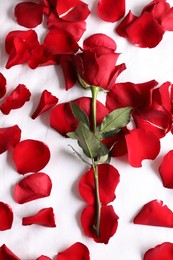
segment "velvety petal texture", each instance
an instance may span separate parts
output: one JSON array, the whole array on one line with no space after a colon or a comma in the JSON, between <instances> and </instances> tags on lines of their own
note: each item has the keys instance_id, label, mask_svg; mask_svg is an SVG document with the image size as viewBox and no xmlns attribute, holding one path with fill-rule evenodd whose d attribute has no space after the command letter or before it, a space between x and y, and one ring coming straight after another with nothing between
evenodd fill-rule
<instances>
[{"instance_id":1,"label":"velvety petal texture","mask_svg":"<svg viewBox=\"0 0 173 260\"><path fill-rule=\"evenodd\" d=\"M14 190L14 198L17 203L22 204L36 199L43 198L49 196L52 188L52 183L50 178L47 174L43 173L39 172L41 173L35 173L28 176L24 178L18 183L15 185Z\"/></svg>"},{"instance_id":2,"label":"velvety petal texture","mask_svg":"<svg viewBox=\"0 0 173 260\"><path fill-rule=\"evenodd\" d=\"M98 2L97 13L98 11L98 16L105 21L109 22L113 22L112 23L117 21L124 16L125 12L125 0L101 0Z\"/></svg>"},{"instance_id":3,"label":"velvety petal texture","mask_svg":"<svg viewBox=\"0 0 173 260\"><path fill-rule=\"evenodd\" d=\"M44 168L47 164L49 162L50 156L50 151L47 145L41 141L29 139L26 139L17 144L14 150L13 158L17 171L21 174L25 174L29 172L37 172Z\"/></svg>"},{"instance_id":4,"label":"velvety petal texture","mask_svg":"<svg viewBox=\"0 0 173 260\"><path fill-rule=\"evenodd\" d=\"M109 240L115 233L117 229L118 223L118 216L116 215L112 206L102 206L101 209L100 231L100 237L98 237L97 238L96 233L93 227L95 224L95 210L94 206L87 206L83 211L81 217L81 221L84 232L86 236L93 238L95 242L107 244Z\"/></svg>"},{"instance_id":5,"label":"velvety petal texture","mask_svg":"<svg viewBox=\"0 0 173 260\"><path fill-rule=\"evenodd\" d=\"M68 248L61 252L59 252L56 258L56 260L70 260L68 259L73 260L90 260L90 254L88 248L83 244L79 242L76 242L76 243L72 245Z\"/></svg>"},{"instance_id":6,"label":"velvety petal texture","mask_svg":"<svg viewBox=\"0 0 173 260\"><path fill-rule=\"evenodd\" d=\"M22 225L29 225L36 224L48 227L56 227L54 215L53 208L43 208L45 209L41 209L39 212L32 216L24 217L22 220Z\"/></svg>"},{"instance_id":7,"label":"velvety petal texture","mask_svg":"<svg viewBox=\"0 0 173 260\"><path fill-rule=\"evenodd\" d=\"M32 115L32 119L34 119L40 115L41 114L50 109L54 106L55 106L58 101L58 98L52 95L50 91L44 90L41 95L39 102L39 103L36 109Z\"/></svg>"},{"instance_id":8,"label":"velvety petal texture","mask_svg":"<svg viewBox=\"0 0 173 260\"><path fill-rule=\"evenodd\" d=\"M163 242L165 243L160 244L153 248L152 248L145 252L144 257L143 259L146 260L172 260L173 258L173 243L167 242Z\"/></svg>"},{"instance_id":9,"label":"velvety petal texture","mask_svg":"<svg viewBox=\"0 0 173 260\"><path fill-rule=\"evenodd\" d=\"M173 188L173 172L172 168L173 156L173 150L171 150L166 154L165 154L162 160L161 164L159 168L159 173L163 183L163 186L167 188Z\"/></svg>"},{"instance_id":10,"label":"velvety petal texture","mask_svg":"<svg viewBox=\"0 0 173 260\"><path fill-rule=\"evenodd\" d=\"M0 98L1 98L5 95L6 91L6 79L2 73L0 73Z\"/></svg>"},{"instance_id":11,"label":"velvety petal texture","mask_svg":"<svg viewBox=\"0 0 173 260\"><path fill-rule=\"evenodd\" d=\"M138 224L156 226L168 227L172 228L173 226L173 213L167 206L163 204L163 201L157 200L153 200L144 205L137 215L135 216L134 221L133 219L134 224Z\"/></svg>"},{"instance_id":12,"label":"velvety petal texture","mask_svg":"<svg viewBox=\"0 0 173 260\"><path fill-rule=\"evenodd\" d=\"M11 207L7 204L3 202L0 202L0 221L1 219L0 224L0 231L2 231L6 230L11 229L13 221L13 212Z\"/></svg>"},{"instance_id":13,"label":"velvety petal texture","mask_svg":"<svg viewBox=\"0 0 173 260\"><path fill-rule=\"evenodd\" d=\"M6 259L11 260L22 260L18 258L4 243L0 248L0 259L3 260L8 260Z\"/></svg>"},{"instance_id":14,"label":"velvety petal texture","mask_svg":"<svg viewBox=\"0 0 173 260\"><path fill-rule=\"evenodd\" d=\"M4 128L0 128L0 154L1 154L6 151L10 149L10 148L14 148L20 141L21 135L21 129L17 126L19 125L15 125L10 127Z\"/></svg>"},{"instance_id":15,"label":"velvety petal texture","mask_svg":"<svg viewBox=\"0 0 173 260\"><path fill-rule=\"evenodd\" d=\"M103 205L106 205L111 202L115 199L115 189L119 182L119 174L116 168L109 164L102 164L98 166L98 170L99 190L100 200ZM88 203L92 205L94 205L95 201L95 189L94 172L92 167L91 169L82 176L79 183L79 191L84 200Z\"/></svg>"},{"instance_id":16,"label":"velvety petal texture","mask_svg":"<svg viewBox=\"0 0 173 260\"><path fill-rule=\"evenodd\" d=\"M19 84L12 92L8 97L7 96L3 103L0 107L1 112L6 115L10 113L11 110L21 108L25 103L26 102L30 100L30 98L31 94L29 90L25 85L21 84Z\"/></svg>"}]
</instances>

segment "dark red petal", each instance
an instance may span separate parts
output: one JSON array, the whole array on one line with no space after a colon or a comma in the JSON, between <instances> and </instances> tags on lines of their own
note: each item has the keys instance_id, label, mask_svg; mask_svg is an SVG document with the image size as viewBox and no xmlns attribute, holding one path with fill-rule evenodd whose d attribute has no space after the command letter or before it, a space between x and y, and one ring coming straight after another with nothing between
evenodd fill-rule
<instances>
[{"instance_id":1,"label":"dark red petal","mask_svg":"<svg viewBox=\"0 0 173 260\"><path fill-rule=\"evenodd\" d=\"M67 1L62 0L58 0L56 6L56 10L59 16L60 16L67 12L72 8L73 8L79 4L80 0L65 0Z\"/></svg>"},{"instance_id":2,"label":"dark red petal","mask_svg":"<svg viewBox=\"0 0 173 260\"><path fill-rule=\"evenodd\" d=\"M27 139L28 140L24 140L17 144L14 150L13 159L18 173L23 174L30 172L37 172L44 168L47 164L49 162L50 156L50 151L47 145L44 143L40 141Z\"/></svg>"},{"instance_id":3,"label":"dark red petal","mask_svg":"<svg viewBox=\"0 0 173 260\"><path fill-rule=\"evenodd\" d=\"M167 242L165 242L161 244L156 246L157 247L152 248L145 252L145 254L143 260L172 260L173 258L173 243Z\"/></svg>"},{"instance_id":4,"label":"dark red petal","mask_svg":"<svg viewBox=\"0 0 173 260\"><path fill-rule=\"evenodd\" d=\"M58 131L61 135L66 136L67 133L75 130L78 124L78 123L73 114L69 102L58 105L51 110L50 115L50 123L51 127ZM91 99L87 97L83 97L72 101L75 103L87 114L90 120L91 120ZM109 113L109 111L101 102L97 101L97 124L100 124L105 116Z\"/></svg>"},{"instance_id":5,"label":"dark red petal","mask_svg":"<svg viewBox=\"0 0 173 260\"><path fill-rule=\"evenodd\" d=\"M98 238L93 227L95 224L95 210L93 206L87 206L83 211L81 217L81 221L84 232L86 236L93 238L95 242L99 243L103 243L107 244L109 240L115 233L117 229L118 223L118 217L115 213L112 206L102 206L101 208L101 212L100 231L100 237Z\"/></svg>"},{"instance_id":6,"label":"dark red petal","mask_svg":"<svg viewBox=\"0 0 173 260\"><path fill-rule=\"evenodd\" d=\"M140 211L135 217L133 221L135 223L133 224L138 224L156 226L169 227L173 227L173 213L167 206L163 204L163 201L157 200L153 200L144 205Z\"/></svg>"},{"instance_id":7,"label":"dark red petal","mask_svg":"<svg viewBox=\"0 0 173 260\"><path fill-rule=\"evenodd\" d=\"M62 55L60 58L60 62L64 76L66 88L66 90L68 90L72 87L73 87L77 79L76 71L74 61L74 57L71 55Z\"/></svg>"},{"instance_id":8,"label":"dark red petal","mask_svg":"<svg viewBox=\"0 0 173 260\"><path fill-rule=\"evenodd\" d=\"M18 183L15 185L14 190L14 198L17 203L22 204L30 201L49 196L51 191L52 185L51 179L50 178L47 174L39 172L40 173L34 173L24 178Z\"/></svg>"},{"instance_id":9,"label":"dark red petal","mask_svg":"<svg viewBox=\"0 0 173 260\"><path fill-rule=\"evenodd\" d=\"M1 202L0 203L0 221L1 219L0 224L0 231L11 229L13 221L13 212L11 208L8 204Z\"/></svg>"},{"instance_id":10,"label":"dark red petal","mask_svg":"<svg viewBox=\"0 0 173 260\"><path fill-rule=\"evenodd\" d=\"M114 40L110 37L105 34L101 33L97 33L95 34L94 34L85 39L83 43L83 50L88 51L92 51L96 52L97 56L111 52L114 52L116 50L117 46Z\"/></svg>"},{"instance_id":11,"label":"dark red petal","mask_svg":"<svg viewBox=\"0 0 173 260\"><path fill-rule=\"evenodd\" d=\"M4 74L0 73L0 98L1 98L5 95L6 91L6 78L2 75Z\"/></svg>"},{"instance_id":12,"label":"dark red petal","mask_svg":"<svg viewBox=\"0 0 173 260\"><path fill-rule=\"evenodd\" d=\"M22 2L18 4L17 4L15 8L14 13L16 17L18 24L28 28L33 28L40 24L41 24L42 20L43 13L42 6L41 4L37 4L32 2Z\"/></svg>"},{"instance_id":13,"label":"dark red petal","mask_svg":"<svg viewBox=\"0 0 173 260\"><path fill-rule=\"evenodd\" d=\"M63 251L58 253L57 257L55 258L58 260L90 260L90 253L87 247L83 244L79 242L77 242L71 246Z\"/></svg>"},{"instance_id":14,"label":"dark red petal","mask_svg":"<svg viewBox=\"0 0 173 260\"><path fill-rule=\"evenodd\" d=\"M25 103L26 102L30 100L31 93L30 92L28 88L26 88L26 86L22 84L19 84L12 92L8 97L7 96L3 103L0 107L1 112L6 115L10 113L11 110L21 108Z\"/></svg>"},{"instance_id":15,"label":"dark red petal","mask_svg":"<svg viewBox=\"0 0 173 260\"><path fill-rule=\"evenodd\" d=\"M98 166L98 170L99 190L100 200L103 205L106 205L111 202L115 199L115 190L119 182L119 173L116 168L109 164L102 164ZM79 191L84 200L88 203L92 205L94 205L95 201L95 189L94 172L92 167L91 169L84 174L80 180L79 185Z\"/></svg>"},{"instance_id":16,"label":"dark red petal","mask_svg":"<svg viewBox=\"0 0 173 260\"><path fill-rule=\"evenodd\" d=\"M151 132L147 131L143 129L135 129L128 132L130 133L126 135L126 139L128 154L128 160L131 166L136 167L141 167L142 165L142 161L145 159L150 159L152 160L156 158L160 151L160 142L158 138Z\"/></svg>"},{"instance_id":17,"label":"dark red petal","mask_svg":"<svg viewBox=\"0 0 173 260\"><path fill-rule=\"evenodd\" d=\"M58 101L58 98L52 95L50 91L44 90L41 95L38 106L37 107L35 111L32 115L32 119L34 119L40 115L41 114L50 109L54 106L55 106Z\"/></svg>"},{"instance_id":18,"label":"dark red petal","mask_svg":"<svg viewBox=\"0 0 173 260\"><path fill-rule=\"evenodd\" d=\"M3 260L21 260L7 247L4 243L0 248L0 259Z\"/></svg>"},{"instance_id":19,"label":"dark red petal","mask_svg":"<svg viewBox=\"0 0 173 260\"><path fill-rule=\"evenodd\" d=\"M69 34L69 33L62 30L56 29L51 29L46 36L44 40L43 46L47 55L54 55L67 54L71 54L75 53L78 49L79 47L77 43L74 39L72 35Z\"/></svg>"},{"instance_id":20,"label":"dark red petal","mask_svg":"<svg viewBox=\"0 0 173 260\"><path fill-rule=\"evenodd\" d=\"M127 35L130 42L139 47L144 48L148 47L149 48L153 48L159 44L159 43L162 39L164 32L165 32L160 24L153 18L152 14L145 12L147 13L144 13L126 28Z\"/></svg>"},{"instance_id":21,"label":"dark red petal","mask_svg":"<svg viewBox=\"0 0 173 260\"><path fill-rule=\"evenodd\" d=\"M137 19L137 16L133 15L133 14L130 10L129 12L119 24L116 28L116 32L122 37L123 37L127 38L127 34L126 29L129 25Z\"/></svg>"},{"instance_id":22,"label":"dark red petal","mask_svg":"<svg viewBox=\"0 0 173 260\"><path fill-rule=\"evenodd\" d=\"M164 30L171 31L173 31L173 6L163 18L161 24Z\"/></svg>"},{"instance_id":23,"label":"dark red petal","mask_svg":"<svg viewBox=\"0 0 173 260\"><path fill-rule=\"evenodd\" d=\"M159 168L159 173L161 177L164 187L169 188L173 188L173 173L172 169L173 155L173 150L170 150L163 158L163 159Z\"/></svg>"},{"instance_id":24,"label":"dark red petal","mask_svg":"<svg viewBox=\"0 0 173 260\"><path fill-rule=\"evenodd\" d=\"M40 257L35 260L50 260L52 259L46 256L42 255Z\"/></svg>"},{"instance_id":25,"label":"dark red petal","mask_svg":"<svg viewBox=\"0 0 173 260\"><path fill-rule=\"evenodd\" d=\"M22 220L22 225L29 225L36 224L48 227L56 227L54 215L53 210L53 208L45 208L41 210L36 214L32 216L24 217Z\"/></svg>"},{"instance_id":26,"label":"dark red petal","mask_svg":"<svg viewBox=\"0 0 173 260\"><path fill-rule=\"evenodd\" d=\"M10 127L4 128L0 128L0 154L8 150L12 147L14 148L19 142L21 137L21 129L17 126L19 125L15 125Z\"/></svg>"},{"instance_id":27,"label":"dark red petal","mask_svg":"<svg viewBox=\"0 0 173 260\"><path fill-rule=\"evenodd\" d=\"M105 21L109 22L113 22L112 23L117 21L124 16L125 12L125 0L100 0L98 3L98 9L97 7L98 16Z\"/></svg>"}]
</instances>

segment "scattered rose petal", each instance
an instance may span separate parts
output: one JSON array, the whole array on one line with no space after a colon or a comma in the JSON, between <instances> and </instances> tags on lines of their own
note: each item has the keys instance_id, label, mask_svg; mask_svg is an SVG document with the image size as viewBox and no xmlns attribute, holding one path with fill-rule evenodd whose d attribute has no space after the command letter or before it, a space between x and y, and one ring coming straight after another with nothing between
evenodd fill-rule
<instances>
[{"instance_id":1,"label":"scattered rose petal","mask_svg":"<svg viewBox=\"0 0 173 260\"><path fill-rule=\"evenodd\" d=\"M1 98L5 95L6 91L6 78L2 75L4 74L0 73L0 98Z\"/></svg>"},{"instance_id":2,"label":"scattered rose petal","mask_svg":"<svg viewBox=\"0 0 173 260\"><path fill-rule=\"evenodd\" d=\"M152 248L145 252L145 254L143 260L172 260L173 258L173 243L167 242L165 242L161 244L156 246L157 247Z\"/></svg>"},{"instance_id":3,"label":"scattered rose petal","mask_svg":"<svg viewBox=\"0 0 173 260\"><path fill-rule=\"evenodd\" d=\"M135 217L133 221L135 223L133 224L138 224L155 226L170 227L172 228L173 226L173 212L165 205L163 205L163 201L157 200L153 200L144 205L140 211Z\"/></svg>"},{"instance_id":4,"label":"scattered rose petal","mask_svg":"<svg viewBox=\"0 0 173 260\"><path fill-rule=\"evenodd\" d=\"M19 142L21 137L21 129L17 126L19 125L15 125L10 127L4 128L0 128L0 154L8 150L12 147L14 148Z\"/></svg>"},{"instance_id":5,"label":"scattered rose petal","mask_svg":"<svg viewBox=\"0 0 173 260\"><path fill-rule=\"evenodd\" d=\"M4 243L0 248L0 259L3 260L8 260L6 259L11 260L22 260L18 258Z\"/></svg>"},{"instance_id":6,"label":"scattered rose petal","mask_svg":"<svg viewBox=\"0 0 173 260\"><path fill-rule=\"evenodd\" d=\"M42 20L43 13L42 6L41 4L37 4L32 2L23 2L16 5L14 13L16 17L18 24L28 28L33 28L40 24L41 24Z\"/></svg>"},{"instance_id":7,"label":"scattered rose petal","mask_svg":"<svg viewBox=\"0 0 173 260\"><path fill-rule=\"evenodd\" d=\"M170 150L164 157L159 168L159 173L161 177L163 184L164 187L169 188L173 188L173 172L172 168L173 156L173 150Z\"/></svg>"},{"instance_id":8,"label":"scattered rose petal","mask_svg":"<svg viewBox=\"0 0 173 260\"><path fill-rule=\"evenodd\" d=\"M126 37L128 37L127 34L126 30L127 26L128 26L137 19L137 15L136 17L130 10L129 12L119 24L116 28L116 32L122 37L128 38Z\"/></svg>"},{"instance_id":9,"label":"scattered rose petal","mask_svg":"<svg viewBox=\"0 0 173 260\"><path fill-rule=\"evenodd\" d=\"M44 168L47 164L49 162L50 156L50 151L47 145L44 143L40 141L28 139L24 140L17 144L14 150L13 159L18 173L23 174L30 172L37 172Z\"/></svg>"},{"instance_id":10,"label":"scattered rose petal","mask_svg":"<svg viewBox=\"0 0 173 260\"><path fill-rule=\"evenodd\" d=\"M25 85L21 84L19 84L12 92L8 97L7 96L3 103L0 107L1 112L6 115L10 113L11 110L21 108L25 103L26 102L30 100L31 93L30 93L29 89L27 89Z\"/></svg>"},{"instance_id":11,"label":"scattered rose petal","mask_svg":"<svg viewBox=\"0 0 173 260\"><path fill-rule=\"evenodd\" d=\"M65 1L61 0L58 0L56 6L56 10L59 16L60 16L67 12L71 9L72 9L79 4L80 0L69 0Z\"/></svg>"},{"instance_id":12,"label":"scattered rose petal","mask_svg":"<svg viewBox=\"0 0 173 260\"><path fill-rule=\"evenodd\" d=\"M130 133L126 135L126 139L128 154L128 160L131 166L136 167L141 167L142 165L142 161L145 159L150 159L152 160L156 158L160 151L160 142L158 138L151 132L147 131L143 129L135 129L128 132Z\"/></svg>"},{"instance_id":13,"label":"scattered rose petal","mask_svg":"<svg viewBox=\"0 0 173 260\"><path fill-rule=\"evenodd\" d=\"M58 98L52 95L51 92L50 92L46 90L45 89L42 93L41 97L40 98L39 103L35 111L32 115L32 119L34 119L40 115L41 114L50 109L54 106L55 106L58 101Z\"/></svg>"},{"instance_id":14,"label":"scattered rose petal","mask_svg":"<svg viewBox=\"0 0 173 260\"><path fill-rule=\"evenodd\" d=\"M100 231L100 235L99 239L96 235L96 233L93 227L95 224L95 211L94 206L87 206L83 211L81 215L81 221L84 232L86 236L93 238L95 242L99 243L103 243L107 244L109 240L115 233L117 229L118 223L118 216L116 215L112 206L102 206L101 209Z\"/></svg>"},{"instance_id":15,"label":"scattered rose petal","mask_svg":"<svg viewBox=\"0 0 173 260\"><path fill-rule=\"evenodd\" d=\"M62 30L56 29L51 29L46 36L43 44L46 54L47 55L54 55L67 54L71 54L75 53L78 49L79 47L77 43L74 39L69 33Z\"/></svg>"},{"instance_id":16,"label":"scattered rose petal","mask_svg":"<svg viewBox=\"0 0 173 260\"><path fill-rule=\"evenodd\" d=\"M100 200L103 205L106 205L111 202L115 199L115 189L119 182L119 174L116 168L109 164L102 164L98 166L98 170L99 190ZM95 189L94 172L92 167L91 169L84 174L80 180L79 185L79 191L84 200L88 203L92 205L94 205L95 201Z\"/></svg>"},{"instance_id":17,"label":"scattered rose petal","mask_svg":"<svg viewBox=\"0 0 173 260\"><path fill-rule=\"evenodd\" d=\"M169 31L173 31L173 8L170 8L169 10L163 18L161 22L161 24L164 29L165 30Z\"/></svg>"},{"instance_id":18,"label":"scattered rose petal","mask_svg":"<svg viewBox=\"0 0 173 260\"><path fill-rule=\"evenodd\" d=\"M58 253L57 257L55 258L58 260L70 260L68 259L73 260L90 260L90 254L88 248L83 244L79 242L77 242L71 246L63 251Z\"/></svg>"},{"instance_id":19,"label":"scattered rose petal","mask_svg":"<svg viewBox=\"0 0 173 260\"><path fill-rule=\"evenodd\" d=\"M125 12L125 0L100 0L98 3L98 9L97 7L98 16L105 21L109 22L113 22L112 23L117 21L124 16Z\"/></svg>"},{"instance_id":20,"label":"scattered rose petal","mask_svg":"<svg viewBox=\"0 0 173 260\"><path fill-rule=\"evenodd\" d=\"M22 225L29 225L36 224L48 227L56 227L54 215L53 210L53 208L45 208L41 210L36 214L32 216L24 217L22 220Z\"/></svg>"},{"instance_id":21,"label":"scattered rose petal","mask_svg":"<svg viewBox=\"0 0 173 260\"><path fill-rule=\"evenodd\" d=\"M0 224L0 231L2 231L6 230L11 229L13 221L13 212L11 208L8 204L1 202L0 203L0 221L1 219Z\"/></svg>"},{"instance_id":22,"label":"scattered rose petal","mask_svg":"<svg viewBox=\"0 0 173 260\"><path fill-rule=\"evenodd\" d=\"M46 256L42 255L40 257L35 260L50 260L52 259Z\"/></svg>"},{"instance_id":23,"label":"scattered rose petal","mask_svg":"<svg viewBox=\"0 0 173 260\"><path fill-rule=\"evenodd\" d=\"M49 196L51 191L52 185L51 179L50 178L47 174L39 172L40 173L35 173L28 176L24 178L18 183L15 185L14 190L14 198L17 203L22 204L30 201Z\"/></svg>"}]
</instances>

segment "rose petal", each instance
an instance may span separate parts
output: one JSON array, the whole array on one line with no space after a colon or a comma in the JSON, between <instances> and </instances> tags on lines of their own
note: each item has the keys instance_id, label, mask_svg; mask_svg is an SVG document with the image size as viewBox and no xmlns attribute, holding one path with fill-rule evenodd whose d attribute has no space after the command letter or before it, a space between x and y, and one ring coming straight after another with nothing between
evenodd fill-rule
<instances>
[{"instance_id":1,"label":"rose petal","mask_svg":"<svg viewBox=\"0 0 173 260\"><path fill-rule=\"evenodd\" d=\"M133 15L133 14L130 10L129 12L119 24L116 28L116 30L117 34L121 36L121 37L125 37L125 38L129 37L127 35L126 28L133 22L137 19L137 16Z\"/></svg>"},{"instance_id":2,"label":"rose petal","mask_svg":"<svg viewBox=\"0 0 173 260\"><path fill-rule=\"evenodd\" d=\"M12 147L14 148L19 142L21 137L21 129L17 126L19 125L15 125L10 127L4 128L0 128L0 154L8 150Z\"/></svg>"},{"instance_id":3,"label":"rose petal","mask_svg":"<svg viewBox=\"0 0 173 260\"><path fill-rule=\"evenodd\" d=\"M161 177L163 184L164 187L169 188L173 188L173 173L172 169L173 155L173 150L170 150L163 158L163 159L159 168L159 173Z\"/></svg>"},{"instance_id":4,"label":"rose petal","mask_svg":"<svg viewBox=\"0 0 173 260\"><path fill-rule=\"evenodd\" d=\"M4 74L0 73L0 98L1 98L5 95L6 91L6 78L2 75Z\"/></svg>"},{"instance_id":5,"label":"rose petal","mask_svg":"<svg viewBox=\"0 0 173 260\"><path fill-rule=\"evenodd\" d=\"M26 86L22 84L19 84L12 92L8 97L7 96L3 103L0 107L1 112L6 115L10 113L11 110L21 108L25 103L26 102L30 100L31 93L30 92L28 88L26 88Z\"/></svg>"},{"instance_id":6,"label":"rose petal","mask_svg":"<svg viewBox=\"0 0 173 260\"><path fill-rule=\"evenodd\" d=\"M40 115L41 114L50 109L54 106L55 106L58 101L58 98L52 95L50 91L44 90L41 95L39 102L39 103L36 109L32 115L31 118L34 119Z\"/></svg>"},{"instance_id":7,"label":"rose petal","mask_svg":"<svg viewBox=\"0 0 173 260\"><path fill-rule=\"evenodd\" d=\"M70 260L68 259L73 260L90 260L90 254L88 248L83 244L79 242L77 242L71 246L63 251L58 253L57 257L55 258L58 260Z\"/></svg>"},{"instance_id":8,"label":"rose petal","mask_svg":"<svg viewBox=\"0 0 173 260\"><path fill-rule=\"evenodd\" d=\"M56 227L54 215L53 210L53 208L45 208L41 210L36 214L32 216L24 217L22 220L22 225L30 225L35 224L42 225L48 227Z\"/></svg>"},{"instance_id":9,"label":"rose petal","mask_svg":"<svg viewBox=\"0 0 173 260\"><path fill-rule=\"evenodd\" d=\"M11 260L21 260L7 247L4 243L0 248L0 259L3 260L8 260L6 259Z\"/></svg>"},{"instance_id":10,"label":"rose petal","mask_svg":"<svg viewBox=\"0 0 173 260\"><path fill-rule=\"evenodd\" d=\"M159 153L160 149L160 142L158 138L151 132L147 131L143 129L135 129L128 132L130 133L126 135L126 139L128 154L128 160L131 166L136 167L141 167L142 165L142 161L145 159L150 159L152 160L156 158Z\"/></svg>"},{"instance_id":11,"label":"rose petal","mask_svg":"<svg viewBox=\"0 0 173 260\"><path fill-rule=\"evenodd\" d=\"M23 174L30 172L37 172L44 168L47 164L49 162L50 156L50 151L47 145L44 143L40 141L27 139L28 140L24 140L17 144L14 150L13 159L18 173Z\"/></svg>"},{"instance_id":12,"label":"rose petal","mask_svg":"<svg viewBox=\"0 0 173 260\"><path fill-rule=\"evenodd\" d=\"M93 206L87 206L83 211L81 217L81 221L84 232L86 236L93 238L95 242L99 243L103 243L107 244L109 240L115 233L117 229L118 223L118 217L115 213L112 206L102 206L101 208L101 212L100 231L100 237L97 237L95 231L93 227L95 224L95 210Z\"/></svg>"},{"instance_id":13,"label":"rose petal","mask_svg":"<svg viewBox=\"0 0 173 260\"><path fill-rule=\"evenodd\" d=\"M115 199L115 190L119 182L119 174L116 168L109 164L102 164L98 166L98 172L99 190L100 200L103 205L106 205ZM92 167L91 169L84 174L80 180L79 185L79 191L84 200L88 203L92 205L94 205L95 201L95 189L94 172Z\"/></svg>"},{"instance_id":14,"label":"rose petal","mask_svg":"<svg viewBox=\"0 0 173 260\"><path fill-rule=\"evenodd\" d=\"M153 48L157 46L162 39L164 32L165 32L160 24L153 18L152 14L145 12L126 28L127 35L130 42L139 47L144 48L148 47L149 48Z\"/></svg>"},{"instance_id":15,"label":"rose petal","mask_svg":"<svg viewBox=\"0 0 173 260\"><path fill-rule=\"evenodd\" d=\"M137 215L135 216L134 221L133 219L134 224L138 224L155 226L170 227L172 228L173 226L173 212L165 205L163 205L163 201L157 200L153 200L144 205Z\"/></svg>"},{"instance_id":16,"label":"rose petal","mask_svg":"<svg viewBox=\"0 0 173 260\"><path fill-rule=\"evenodd\" d=\"M40 257L35 260L50 260L52 259L46 256L42 255Z\"/></svg>"},{"instance_id":17,"label":"rose petal","mask_svg":"<svg viewBox=\"0 0 173 260\"><path fill-rule=\"evenodd\" d=\"M35 173L28 176L24 178L18 183L15 185L14 190L14 198L17 203L22 204L23 204L30 201L49 196L51 191L52 185L51 179L50 178L47 174L39 172L40 173Z\"/></svg>"},{"instance_id":18,"label":"rose petal","mask_svg":"<svg viewBox=\"0 0 173 260\"><path fill-rule=\"evenodd\" d=\"M43 44L46 54L47 55L54 55L67 54L71 54L75 53L78 49L79 47L77 43L74 39L69 33L62 30L56 29L51 29L46 36Z\"/></svg>"},{"instance_id":19,"label":"rose petal","mask_svg":"<svg viewBox=\"0 0 173 260\"><path fill-rule=\"evenodd\" d=\"M67 12L71 9L78 5L80 1L81 0L68 0L64 1L62 0L58 0L56 6L56 10L59 16L62 15Z\"/></svg>"},{"instance_id":20,"label":"rose petal","mask_svg":"<svg viewBox=\"0 0 173 260\"><path fill-rule=\"evenodd\" d=\"M171 31L173 31L173 8L170 8L170 9L167 14L163 17L161 24L164 30Z\"/></svg>"},{"instance_id":21,"label":"rose petal","mask_svg":"<svg viewBox=\"0 0 173 260\"><path fill-rule=\"evenodd\" d=\"M0 203L0 221L1 219L0 224L0 231L11 229L13 221L13 212L11 208L8 204L1 202Z\"/></svg>"},{"instance_id":22,"label":"rose petal","mask_svg":"<svg viewBox=\"0 0 173 260\"><path fill-rule=\"evenodd\" d=\"M157 247L152 248L145 252L144 259L145 260L172 260L173 258L173 243L167 242L165 242L161 244L156 246Z\"/></svg>"},{"instance_id":23,"label":"rose petal","mask_svg":"<svg viewBox=\"0 0 173 260\"><path fill-rule=\"evenodd\" d=\"M16 16L17 21L19 25L29 28L33 28L40 24L41 24L42 20L43 13L42 6L41 4L37 4L32 2L23 2L18 4L17 4L14 11L14 15Z\"/></svg>"},{"instance_id":24,"label":"rose petal","mask_svg":"<svg viewBox=\"0 0 173 260\"><path fill-rule=\"evenodd\" d=\"M105 21L109 22L113 22L112 23L117 21L124 16L125 12L125 0L101 0L98 2L97 13L98 11L98 16Z\"/></svg>"}]
</instances>

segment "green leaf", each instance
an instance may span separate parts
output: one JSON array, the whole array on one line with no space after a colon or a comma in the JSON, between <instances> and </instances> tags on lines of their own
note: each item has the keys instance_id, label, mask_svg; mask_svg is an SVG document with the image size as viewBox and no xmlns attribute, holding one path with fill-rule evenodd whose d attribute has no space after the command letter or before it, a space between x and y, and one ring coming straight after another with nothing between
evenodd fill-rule
<instances>
[{"instance_id":1,"label":"green leaf","mask_svg":"<svg viewBox=\"0 0 173 260\"><path fill-rule=\"evenodd\" d=\"M77 139L77 136L75 132L68 132L67 135L69 137L72 139Z\"/></svg>"},{"instance_id":2,"label":"green leaf","mask_svg":"<svg viewBox=\"0 0 173 260\"><path fill-rule=\"evenodd\" d=\"M90 88L91 86L85 82L82 78L78 72L78 79L82 87L86 89Z\"/></svg>"},{"instance_id":3,"label":"green leaf","mask_svg":"<svg viewBox=\"0 0 173 260\"><path fill-rule=\"evenodd\" d=\"M88 117L84 111L76 104L74 102L70 102L71 107L73 115L75 116L78 121L83 123L87 125L88 127L89 125L89 121Z\"/></svg>"},{"instance_id":4,"label":"green leaf","mask_svg":"<svg viewBox=\"0 0 173 260\"><path fill-rule=\"evenodd\" d=\"M71 148L74 152L79 158L80 159L85 163L91 166L93 165L91 164L84 159L80 154L81 153L78 153L71 145L67 145L71 147Z\"/></svg>"},{"instance_id":5,"label":"green leaf","mask_svg":"<svg viewBox=\"0 0 173 260\"><path fill-rule=\"evenodd\" d=\"M107 153L107 148L102 144L100 140L97 139L97 138L90 130L86 125L81 122L79 122L79 124L76 130L76 133L78 141L79 146L81 147L83 151L86 156L93 159L104 155Z\"/></svg>"},{"instance_id":6,"label":"green leaf","mask_svg":"<svg viewBox=\"0 0 173 260\"><path fill-rule=\"evenodd\" d=\"M101 138L105 138L106 135L106 137L111 136L116 133L120 131L121 128L127 125L130 120L131 107L126 107L124 108L116 109L106 116L104 118L102 122L98 127L100 134Z\"/></svg>"},{"instance_id":7,"label":"green leaf","mask_svg":"<svg viewBox=\"0 0 173 260\"><path fill-rule=\"evenodd\" d=\"M110 162L110 157L108 153L102 156L96 161L95 162L94 161L95 165L101 164L108 163Z\"/></svg>"}]
</instances>

